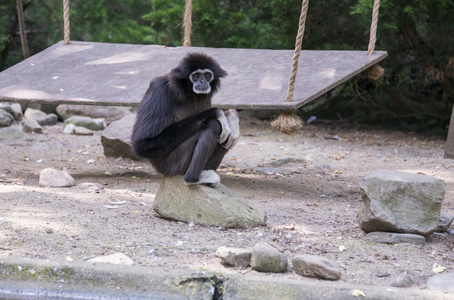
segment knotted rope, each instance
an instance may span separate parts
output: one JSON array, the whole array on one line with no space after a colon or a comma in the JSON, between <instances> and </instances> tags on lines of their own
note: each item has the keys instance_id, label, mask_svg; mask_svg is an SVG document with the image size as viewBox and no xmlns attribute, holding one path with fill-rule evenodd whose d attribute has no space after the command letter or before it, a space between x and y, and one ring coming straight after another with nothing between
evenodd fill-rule
<instances>
[{"instance_id":1,"label":"knotted rope","mask_svg":"<svg viewBox=\"0 0 454 300\"><path fill-rule=\"evenodd\" d=\"M191 40L192 20L192 0L186 0L185 6L184 21L184 39L183 46L188 47L192 46L191 45Z\"/></svg>"},{"instance_id":2,"label":"knotted rope","mask_svg":"<svg viewBox=\"0 0 454 300\"><path fill-rule=\"evenodd\" d=\"M308 9L309 0L302 0L302 7L299 19L298 31L295 43L295 47L292 64L292 68L288 88L288 92L286 102L292 102L293 98L297 74L299 59L301 51L301 47L304 35L306 18ZM286 110L281 112L281 114L271 122L271 126L285 134L293 134L302 128L303 122L301 118L296 114L294 110Z\"/></svg>"},{"instance_id":3,"label":"knotted rope","mask_svg":"<svg viewBox=\"0 0 454 300\"><path fill-rule=\"evenodd\" d=\"M69 0L63 0L63 9L64 27L64 45L68 45L70 42L70 27L69 8Z\"/></svg>"}]
</instances>

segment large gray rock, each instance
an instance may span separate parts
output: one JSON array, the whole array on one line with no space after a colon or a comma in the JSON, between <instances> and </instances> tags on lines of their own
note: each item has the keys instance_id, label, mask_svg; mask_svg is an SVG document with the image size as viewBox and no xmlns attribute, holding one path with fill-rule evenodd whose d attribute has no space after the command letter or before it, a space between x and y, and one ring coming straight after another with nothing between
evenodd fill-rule
<instances>
[{"instance_id":1,"label":"large gray rock","mask_svg":"<svg viewBox=\"0 0 454 300\"><path fill-rule=\"evenodd\" d=\"M132 130L135 120L135 115L129 115L119 120L114 122L109 125L102 133L101 139L101 143L104 149L104 155L107 157L118 157L131 158L135 160L144 160L141 158L136 156L133 152L131 146L131 140Z\"/></svg>"},{"instance_id":2,"label":"large gray rock","mask_svg":"<svg viewBox=\"0 0 454 300\"><path fill-rule=\"evenodd\" d=\"M171 177L164 177L155 198L153 205L153 209L160 215L166 218L187 222L194 222L202 225L230 228L248 228L262 225L266 225L266 217L265 213L238 194L228 189L221 184L216 188L209 187L205 185L194 185L186 186L183 182L183 176L175 176Z\"/></svg>"},{"instance_id":3,"label":"large gray rock","mask_svg":"<svg viewBox=\"0 0 454 300\"><path fill-rule=\"evenodd\" d=\"M56 109L57 113L63 121L73 116L85 116L93 118L104 118L108 125L114 121L118 120L131 113L131 108L127 107L104 106L86 105L74 105L60 104Z\"/></svg>"},{"instance_id":4,"label":"large gray rock","mask_svg":"<svg viewBox=\"0 0 454 300\"><path fill-rule=\"evenodd\" d=\"M0 128L0 141L5 140L5 141L18 140L29 141L33 141L33 139L27 134L21 130L18 129L13 127L6 127L4 128Z\"/></svg>"},{"instance_id":5,"label":"large gray rock","mask_svg":"<svg viewBox=\"0 0 454 300\"><path fill-rule=\"evenodd\" d=\"M35 109L31 108L27 108L24 114L24 118L28 119L32 119L36 121L41 125L52 125L56 124L58 120L58 116L57 115L52 113L48 114L40 110Z\"/></svg>"},{"instance_id":6,"label":"large gray rock","mask_svg":"<svg viewBox=\"0 0 454 300\"><path fill-rule=\"evenodd\" d=\"M6 127L11 126L14 120L14 118L10 113L3 109L0 109L0 127Z\"/></svg>"},{"instance_id":7,"label":"large gray rock","mask_svg":"<svg viewBox=\"0 0 454 300\"><path fill-rule=\"evenodd\" d=\"M298 255L292 259L293 268L297 274L308 277L318 278L330 280L339 280L341 277L341 270L339 266L334 262L330 260L320 256L312 255Z\"/></svg>"},{"instance_id":8,"label":"large gray rock","mask_svg":"<svg viewBox=\"0 0 454 300\"><path fill-rule=\"evenodd\" d=\"M77 126L86 128L92 130L102 130L106 128L106 124L104 119L103 118L99 118L95 119L89 117L83 116L72 116L64 121L64 125L66 126L69 124L74 124L77 128Z\"/></svg>"},{"instance_id":9,"label":"large gray rock","mask_svg":"<svg viewBox=\"0 0 454 300\"><path fill-rule=\"evenodd\" d=\"M360 227L366 232L381 231L408 233L413 233L427 236L434 232L438 225L442 201L443 201L445 193L445 185L444 181L430 176L387 170L376 170L360 181L361 192L364 203L357 216Z\"/></svg>"},{"instance_id":10,"label":"large gray rock","mask_svg":"<svg viewBox=\"0 0 454 300\"><path fill-rule=\"evenodd\" d=\"M253 247L251 261L251 267L255 270L261 272L284 273L287 271L288 264L286 255L278 251L277 249L266 243L258 243Z\"/></svg>"}]
</instances>

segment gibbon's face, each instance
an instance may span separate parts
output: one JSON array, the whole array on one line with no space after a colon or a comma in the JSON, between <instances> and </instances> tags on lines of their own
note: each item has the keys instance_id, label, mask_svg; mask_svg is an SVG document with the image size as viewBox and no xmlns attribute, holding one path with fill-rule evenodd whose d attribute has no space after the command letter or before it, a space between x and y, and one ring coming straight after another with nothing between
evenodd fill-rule
<instances>
[{"instance_id":1,"label":"gibbon's face","mask_svg":"<svg viewBox=\"0 0 454 300\"><path fill-rule=\"evenodd\" d=\"M197 94L209 94L211 91L211 87L210 83L214 80L214 76L213 72L209 69L198 69L196 70L190 74L189 79L193 85L193 91Z\"/></svg>"}]
</instances>

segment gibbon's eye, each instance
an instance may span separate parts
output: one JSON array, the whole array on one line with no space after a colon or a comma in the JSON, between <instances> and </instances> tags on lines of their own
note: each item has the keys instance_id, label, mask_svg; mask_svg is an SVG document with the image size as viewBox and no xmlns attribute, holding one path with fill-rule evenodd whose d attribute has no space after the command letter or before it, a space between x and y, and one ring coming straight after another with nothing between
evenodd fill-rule
<instances>
[{"instance_id":1,"label":"gibbon's eye","mask_svg":"<svg viewBox=\"0 0 454 300\"><path fill-rule=\"evenodd\" d=\"M207 73L204 74L205 78L207 81L211 81L212 77L212 74L207 72Z\"/></svg>"},{"instance_id":2,"label":"gibbon's eye","mask_svg":"<svg viewBox=\"0 0 454 300\"><path fill-rule=\"evenodd\" d=\"M200 73L194 73L192 74L192 78L194 81L198 80L200 75L198 74Z\"/></svg>"}]
</instances>

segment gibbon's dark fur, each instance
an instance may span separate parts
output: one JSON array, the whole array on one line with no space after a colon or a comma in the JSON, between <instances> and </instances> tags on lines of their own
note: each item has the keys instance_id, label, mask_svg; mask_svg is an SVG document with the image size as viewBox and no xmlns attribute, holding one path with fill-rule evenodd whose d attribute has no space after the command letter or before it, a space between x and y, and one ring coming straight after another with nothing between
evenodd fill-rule
<instances>
[{"instance_id":1,"label":"gibbon's dark fur","mask_svg":"<svg viewBox=\"0 0 454 300\"><path fill-rule=\"evenodd\" d=\"M157 171L165 175L184 175L185 183L197 183L202 170L216 170L228 150L217 142L223 128L218 120L220 114L225 115L220 109L212 107L211 100L212 96L220 88L220 78L225 77L227 74L213 58L201 53L191 53L182 59L179 65L166 74L153 79L138 108L136 121L133 128L132 141L132 147L135 154L148 159ZM196 94L193 90L193 85L189 79L189 75L199 69L210 69L213 73L214 77L210 84L212 91L208 94Z\"/></svg>"}]
</instances>

